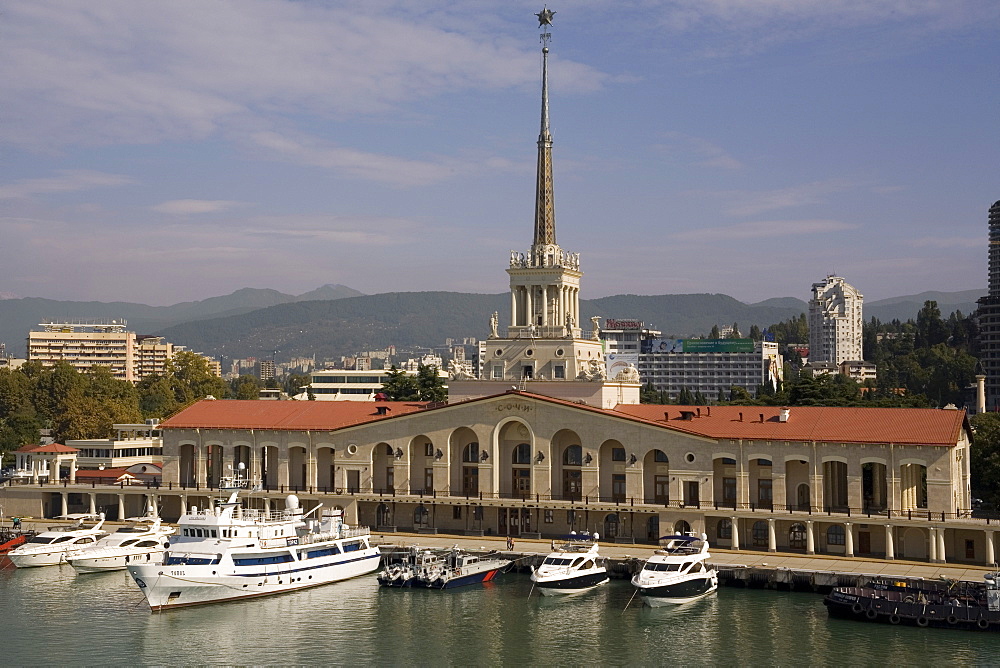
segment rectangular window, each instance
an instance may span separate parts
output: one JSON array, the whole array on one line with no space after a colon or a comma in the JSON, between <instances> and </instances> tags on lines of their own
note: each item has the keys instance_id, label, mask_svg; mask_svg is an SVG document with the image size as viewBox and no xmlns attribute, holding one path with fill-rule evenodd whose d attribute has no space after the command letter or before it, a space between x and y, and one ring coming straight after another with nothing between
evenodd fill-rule
<instances>
[{"instance_id":1,"label":"rectangular window","mask_svg":"<svg viewBox=\"0 0 1000 668\"><path fill-rule=\"evenodd\" d=\"M494 365L492 368L492 377L495 379L503 379L503 366L499 365Z\"/></svg>"},{"instance_id":2,"label":"rectangular window","mask_svg":"<svg viewBox=\"0 0 1000 668\"><path fill-rule=\"evenodd\" d=\"M386 470L386 482L387 490L394 490L394 466L388 466Z\"/></svg>"},{"instance_id":3,"label":"rectangular window","mask_svg":"<svg viewBox=\"0 0 1000 668\"><path fill-rule=\"evenodd\" d=\"M972 539L966 539L965 542L966 558L970 560L975 560L975 541Z\"/></svg>"},{"instance_id":4,"label":"rectangular window","mask_svg":"<svg viewBox=\"0 0 1000 668\"><path fill-rule=\"evenodd\" d=\"M567 524L572 528L575 524L576 514L576 510L567 510Z\"/></svg>"},{"instance_id":5,"label":"rectangular window","mask_svg":"<svg viewBox=\"0 0 1000 668\"><path fill-rule=\"evenodd\" d=\"M617 502L624 502L626 497L626 478L625 474L612 474L612 490L613 500Z\"/></svg>"},{"instance_id":6,"label":"rectangular window","mask_svg":"<svg viewBox=\"0 0 1000 668\"><path fill-rule=\"evenodd\" d=\"M758 479L758 505L763 508L770 508L772 505L772 479Z\"/></svg>"},{"instance_id":7,"label":"rectangular window","mask_svg":"<svg viewBox=\"0 0 1000 668\"><path fill-rule=\"evenodd\" d=\"M669 501L669 476L665 475L654 475L654 503L667 504Z\"/></svg>"},{"instance_id":8,"label":"rectangular window","mask_svg":"<svg viewBox=\"0 0 1000 668\"><path fill-rule=\"evenodd\" d=\"M546 509L548 510L544 510L543 519L544 523L554 523L554 511L550 509Z\"/></svg>"},{"instance_id":9,"label":"rectangular window","mask_svg":"<svg viewBox=\"0 0 1000 668\"><path fill-rule=\"evenodd\" d=\"M428 457L432 457L434 453L433 448L433 444L429 442L425 444L425 456Z\"/></svg>"},{"instance_id":10,"label":"rectangular window","mask_svg":"<svg viewBox=\"0 0 1000 668\"><path fill-rule=\"evenodd\" d=\"M434 483L433 468L425 468L425 474L424 491L427 493L432 493L434 489Z\"/></svg>"},{"instance_id":11,"label":"rectangular window","mask_svg":"<svg viewBox=\"0 0 1000 668\"><path fill-rule=\"evenodd\" d=\"M700 506L699 484L698 481L686 481L684 488L684 502L685 506Z\"/></svg>"},{"instance_id":12,"label":"rectangular window","mask_svg":"<svg viewBox=\"0 0 1000 668\"><path fill-rule=\"evenodd\" d=\"M462 507L460 506L453 506L453 519L461 519L462 515Z\"/></svg>"},{"instance_id":13,"label":"rectangular window","mask_svg":"<svg viewBox=\"0 0 1000 668\"><path fill-rule=\"evenodd\" d=\"M626 460L626 453L624 448L619 448L615 447L617 448L612 448L612 461L617 461L622 462Z\"/></svg>"},{"instance_id":14,"label":"rectangular window","mask_svg":"<svg viewBox=\"0 0 1000 668\"><path fill-rule=\"evenodd\" d=\"M737 499L737 494L736 479L728 477L723 479L723 502L731 504L735 504Z\"/></svg>"}]
</instances>

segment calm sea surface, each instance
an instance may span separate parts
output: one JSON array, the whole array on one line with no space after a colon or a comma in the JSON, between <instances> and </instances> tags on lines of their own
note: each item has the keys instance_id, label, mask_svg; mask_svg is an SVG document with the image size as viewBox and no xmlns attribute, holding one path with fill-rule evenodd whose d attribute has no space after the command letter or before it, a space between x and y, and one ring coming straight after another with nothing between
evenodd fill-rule
<instances>
[{"instance_id":1,"label":"calm sea surface","mask_svg":"<svg viewBox=\"0 0 1000 668\"><path fill-rule=\"evenodd\" d=\"M716 597L677 608L643 608L638 597L626 608L633 591L627 581L617 581L587 593L563 598L539 597L526 575L510 573L492 584L450 591L380 589L372 576L281 596L152 614L125 572L77 576L69 566L16 570L8 564L0 573L1 665L185 665L189 664L402 665L612 666L621 665L977 665L1000 663L1000 635L884 626L828 619L820 595L722 588Z\"/></svg>"}]
</instances>

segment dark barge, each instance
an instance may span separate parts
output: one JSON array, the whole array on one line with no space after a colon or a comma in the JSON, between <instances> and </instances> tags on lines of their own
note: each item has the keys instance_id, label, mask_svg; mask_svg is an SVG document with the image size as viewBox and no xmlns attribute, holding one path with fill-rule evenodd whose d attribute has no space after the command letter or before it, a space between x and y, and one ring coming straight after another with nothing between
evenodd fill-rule
<instances>
[{"instance_id":1,"label":"dark barge","mask_svg":"<svg viewBox=\"0 0 1000 668\"><path fill-rule=\"evenodd\" d=\"M1000 632L1000 588L997 581L998 573L986 574L983 583L944 580L940 581L927 581L917 584L893 580L873 580L862 587L836 587L825 597L824 602L831 617L878 623L911 625L921 627L944 628Z\"/></svg>"}]
</instances>

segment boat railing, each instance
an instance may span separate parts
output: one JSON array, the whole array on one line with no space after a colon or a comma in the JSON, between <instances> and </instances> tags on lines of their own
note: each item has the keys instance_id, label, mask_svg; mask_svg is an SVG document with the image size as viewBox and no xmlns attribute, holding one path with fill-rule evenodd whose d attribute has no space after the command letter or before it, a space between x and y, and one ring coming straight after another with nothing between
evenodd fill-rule
<instances>
[{"instance_id":1,"label":"boat railing","mask_svg":"<svg viewBox=\"0 0 1000 668\"><path fill-rule=\"evenodd\" d=\"M370 529L367 527L357 527L349 528L345 526L339 530L327 532L313 533L307 533L300 537L300 544L312 544L335 540L361 537L370 535Z\"/></svg>"}]
</instances>

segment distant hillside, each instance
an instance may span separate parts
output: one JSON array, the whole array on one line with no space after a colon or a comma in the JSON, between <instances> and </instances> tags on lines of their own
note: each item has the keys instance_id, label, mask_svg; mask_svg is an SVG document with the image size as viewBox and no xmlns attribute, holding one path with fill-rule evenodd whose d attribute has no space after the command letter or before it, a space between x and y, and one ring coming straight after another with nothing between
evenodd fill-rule
<instances>
[{"instance_id":1,"label":"distant hillside","mask_svg":"<svg viewBox=\"0 0 1000 668\"><path fill-rule=\"evenodd\" d=\"M382 294L341 299L333 302L304 302L280 305L240 315L177 325L158 332L171 340L210 354L234 358L258 356L278 349L280 359L315 353L320 359L388 345L429 347L442 344L446 338L483 337L487 334L490 313L500 312L502 329L508 324L509 294L481 295L445 292L383 293ZM650 296L625 295L581 301L581 326L589 330L591 316L641 319L662 331L665 336L706 336L714 324L727 325L737 322L743 332L753 325L763 326L799 315L802 307L751 306L724 295L698 294Z\"/></svg>"},{"instance_id":2,"label":"distant hillside","mask_svg":"<svg viewBox=\"0 0 1000 668\"><path fill-rule=\"evenodd\" d=\"M498 310L503 327L509 311L509 296L438 292L389 293L369 296L343 285L328 285L295 297L274 290L245 288L229 295L164 307L131 303L71 302L32 298L0 300L0 341L6 342L8 353L23 357L27 333L44 319L102 318L127 320L131 329L142 334L162 334L171 341L208 354L233 358L259 356L279 350L278 359L301 355L333 357L391 344L403 347L429 347L442 344L446 338L483 337L488 332L489 314ZM622 295L581 301L581 327L589 329L591 316L640 319L667 337L706 336L714 325L725 326L737 323L745 335L752 325L765 326L796 317L808 310L807 302L791 297L772 298L750 305L721 294L656 295ZM865 320L875 317L883 321L914 319L925 300L936 300L944 317L958 309L965 315L975 310L975 300L987 292L974 290L961 292L928 292L865 303Z\"/></svg>"},{"instance_id":3,"label":"distant hillside","mask_svg":"<svg viewBox=\"0 0 1000 668\"><path fill-rule=\"evenodd\" d=\"M148 334L180 323L250 312L264 308L303 299L332 299L363 294L348 287L339 285L328 285L303 295L295 296L268 289L244 288L229 295L159 307L127 302L86 302L62 301L38 298L25 298L0 300L0 342L6 343L8 353L22 358L26 352L25 343L29 332L45 320L104 319L126 320L130 329L141 334Z\"/></svg>"},{"instance_id":4,"label":"distant hillside","mask_svg":"<svg viewBox=\"0 0 1000 668\"><path fill-rule=\"evenodd\" d=\"M976 301L987 294L987 289L979 290L972 290L957 292L939 292L931 291L913 295L879 300L864 304L864 318L869 321L873 317L885 322L897 319L903 321L914 319L925 302L929 300L936 301L943 316L946 317L956 310L967 316L977 309Z\"/></svg>"}]
</instances>

